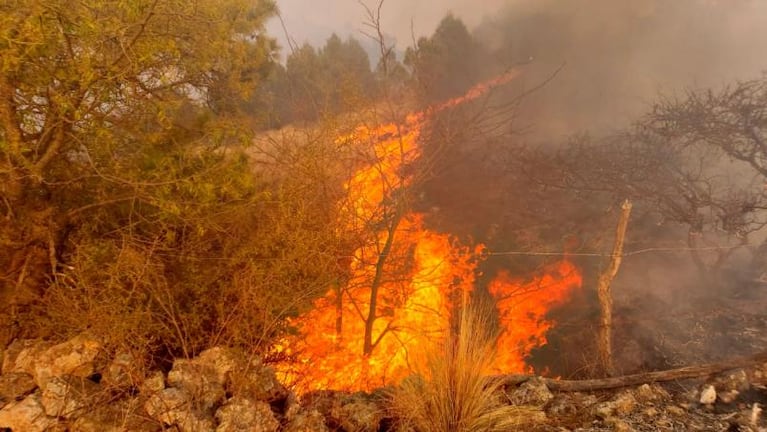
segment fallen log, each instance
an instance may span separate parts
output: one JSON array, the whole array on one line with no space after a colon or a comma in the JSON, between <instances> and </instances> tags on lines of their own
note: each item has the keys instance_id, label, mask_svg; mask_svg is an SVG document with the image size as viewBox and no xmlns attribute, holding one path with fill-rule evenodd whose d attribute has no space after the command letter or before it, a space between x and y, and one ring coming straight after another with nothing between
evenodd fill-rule
<instances>
[{"instance_id":1,"label":"fallen log","mask_svg":"<svg viewBox=\"0 0 767 432\"><path fill-rule=\"evenodd\" d=\"M767 362L767 351L752 356L739 358L718 362L680 368L598 379L578 380L566 380L540 377L549 389L566 392L604 390L652 383L673 381L694 378L700 378L734 369L752 366ZM501 380L503 385L519 385L536 376L530 375L509 374L493 377Z\"/></svg>"}]
</instances>

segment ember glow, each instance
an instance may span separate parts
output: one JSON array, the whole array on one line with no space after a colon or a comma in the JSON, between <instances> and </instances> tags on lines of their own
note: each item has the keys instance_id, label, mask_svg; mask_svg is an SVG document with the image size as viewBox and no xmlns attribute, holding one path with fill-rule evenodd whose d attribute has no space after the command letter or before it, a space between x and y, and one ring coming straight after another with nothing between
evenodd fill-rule
<instances>
[{"instance_id":1,"label":"ember glow","mask_svg":"<svg viewBox=\"0 0 767 432\"><path fill-rule=\"evenodd\" d=\"M368 163L363 164L345 184L349 199L340 204L347 229L367 231L373 233L349 259L349 278L330 288L325 296L315 301L314 308L294 321L299 333L281 344L281 351L297 360L277 367L286 382L292 382L299 393L320 389L369 390L396 382L410 374L427 352L437 346L449 330L455 311L467 302L474 287L478 264L482 258L483 245L465 246L449 234L435 232L425 227L422 214L406 211L401 195L409 187L414 175L409 168L421 156L418 144L424 124L432 114L480 97L496 86L510 82L518 73L513 71L473 87L464 95L408 116L402 124L386 124L373 129L360 125L352 135L338 138L362 149L372 149ZM580 274L570 262L563 261L529 281L518 281L503 273L490 284L490 291L497 299L502 332L498 344L499 357L494 369L507 373L524 372L530 369L523 361L532 349L546 343L545 334L554 324L546 319L548 309L564 302L572 290L580 286ZM368 319L372 310L376 319Z\"/></svg>"}]
</instances>

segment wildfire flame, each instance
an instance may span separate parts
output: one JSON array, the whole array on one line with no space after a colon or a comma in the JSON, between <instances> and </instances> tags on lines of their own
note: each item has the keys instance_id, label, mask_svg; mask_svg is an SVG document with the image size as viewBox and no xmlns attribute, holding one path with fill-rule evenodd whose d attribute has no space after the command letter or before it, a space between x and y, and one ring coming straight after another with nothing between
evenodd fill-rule
<instances>
[{"instance_id":1,"label":"wildfire flame","mask_svg":"<svg viewBox=\"0 0 767 432\"><path fill-rule=\"evenodd\" d=\"M582 282L581 272L569 261L563 260L545 267L541 274L527 281L513 278L506 272L502 272L489 284L489 290L497 302L500 325L503 330L497 343L497 356L494 363L494 368L497 373L521 372L529 372L530 368L524 360L534 348L547 344L546 334L554 325L553 321L547 320L546 315L552 308L562 305L570 296L573 290L581 286Z\"/></svg>"},{"instance_id":2,"label":"wildfire flame","mask_svg":"<svg viewBox=\"0 0 767 432\"><path fill-rule=\"evenodd\" d=\"M423 126L430 115L480 97L496 86L511 82L518 74L515 70L473 87L465 94L406 117L402 124L386 124L373 129L361 125L351 135L338 138L372 150L369 161L354 173L345 184L349 199L339 205L348 230L362 228L372 236L350 258L348 280L340 281L314 303L314 308L294 321L299 333L281 344L282 353L296 357L298 361L277 366L278 371L301 392L320 389L369 390L396 382L412 373L413 366L450 331L452 312L467 301L473 288L484 245L471 247L461 244L450 235L426 229L421 214L405 211L398 197L410 185L412 178L404 169L420 158L419 140ZM499 354L494 368L505 373L529 371L524 359L533 348L546 343L546 333L554 324L545 317L549 309L564 302L571 291L581 285L579 271L569 261L562 261L531 281L518 281L503 273L490 284L490 293L497 299L502 332L498 342Z\"/></svg>"}]
</instances>

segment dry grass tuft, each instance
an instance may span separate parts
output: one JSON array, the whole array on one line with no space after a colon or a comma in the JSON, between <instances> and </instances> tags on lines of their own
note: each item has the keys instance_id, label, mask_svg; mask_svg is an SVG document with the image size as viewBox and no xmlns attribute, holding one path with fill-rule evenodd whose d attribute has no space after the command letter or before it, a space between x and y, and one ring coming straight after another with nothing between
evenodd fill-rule
<instances>
[{"instance_id":1,"label":"dry grass tuft","mask_svg":"<svg viewBox=\"0 0 767 432\"><path fill-rule=\"evenodd\" d=\"M462 313L459 333L449 338L437 350L429 355L426 368L418 374L405 380L390 395L391 408L399 423L397 430L423 432L479 432L512 431L539 418L540 410L532 407L508 405L499 381L488 378L495 351L495 336L489 329L489 313L471 306Z\"/></svg>"}]
</instances>

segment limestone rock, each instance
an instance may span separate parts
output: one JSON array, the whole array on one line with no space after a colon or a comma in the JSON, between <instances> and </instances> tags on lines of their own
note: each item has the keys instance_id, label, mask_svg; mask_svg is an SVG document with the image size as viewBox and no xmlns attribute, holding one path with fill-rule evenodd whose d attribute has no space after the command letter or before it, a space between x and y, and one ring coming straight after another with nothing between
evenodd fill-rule
<instances>
[{"instance_id":1,"label":"limestone rock","mask_svg":"<svg viewBox=\"0 0 767 432\"><path fill-rule=\"evenodd\" d=\"M259 360L254 360L249 363L244 370L239 370L233 378L232 385L232 393L256 400L270 402L284 401L289 395L288 391L277 379L274 370L270 367L264 364Z\"/></svg>"},{"instance_id":2,"label":"limestone rock","mask_svg":"<svg viewBox=\"0 0 767 432\"><path fill-rule=\"evenodd\" d=\"M712 404L716 401L717 393L713 385L706 385L702 390L700 395L699 402L702 404L707 405Z\"/></svg>"},{"instance_id":3,"label":"limestone rock","mask_svg":"<svg viewBox=\"0 0 767 432\"><path fill-rule=\"evenodd\" d=\"M213 432L215 428L213 420L211 416L193 406L190 395L178 388L168 388L151 396L143 406L150 417L165 424L177 426L181 432Z\"/></svg>"},{"instance_id":4,"label":"limestone rock","mask_svg":"<svg viewBox=\"0 0 767 432\"><path fill-rule=\"evenodd\" d=\"M32 376L25 373L10 373L0 376L0 408L10 402L20 400L29 394L37 387Z\"/></svg>"},{"instance_id":5,"label":"limestone rock","mask_svg":"<svg viewBox=\"0 0 767 432\"><path fill-rule=\"evenodd\" d=\"M360 432L377 431L384 416L382 408L378 406L374 397L364 393L356 393L352 394L332 391L314 391L302 396L304 407L307 411L316 410L326 419L326 424L333 430L342 430Z\"/></svg>"},{"instance_id":6,"label":"limestone rock","mask_svg":"<svg viewBox=\"0 0 767 432\"><path fill-rule=\"evenodd\" d=\"M160 371L154 371L147 376L141 384L139 388L140 393L144 395L150 396L156 393L162 392L165 388L165 378L164 374Z\"/></svg>"},{"instance_id":7,"label":"limestone rock","mask_svg":"<svg viewBox=\"0 0 767 432\"><path fill-rule=\"evenodd\" d=\"M47 381L54 377L68 375L85 378L93 374L95 369L94 362L101 348L101 344L89 334L83 333L63 343L55 345L42 352L34 361L34 374L35 380L40 388L44 388Z\"/></svg>"},{"instance_id":8,"label":"limestone rock","mask_svg":"<svg viewBox=\"0 0 767 432\"><path fill-rule=\"evenodd\" d=\"M97 404L101 389L99 385L87 379L73 376L57 376L50 379L42 391L42 396L41 401L46 413L50 416L57 417L62 417L68 419L74 418L88 409L92 409Z\"/></svg>"},{"instance_id":9,"label":"limestone rock","mask_svg":"<svg viewBox=\"0 0 767 432\"><path fill-rule=\"evenodd\" d=\"M216 375L218 381L222 383L226 383L231 373L243 366L244 362L235 352L230 349L219 347L215 347L204 351L195 359L197 363L204 364L210 366Z\"/></svg>"},{"instance_id":10,"label":"limestone rock","mask_svg":"<svg viewBox=\"0 0 767 432\"><path fill-rule=\"evenodd\" d=\"M728 404L733 403L738 397L740 393L738 390L727 390L725 391L717 392L717 399L723 403Z\"/></svg>"},{"instance_id":11,"label":"limestone rock","mask_svg":"<svg viewBox=\"0 0 767 432\"><path fill-rule=\"evenodd\" d=\"M244 361L230 349L215 347L204 351L197 357L193 359L180 359L175 361L172 369L168 375L168 386L180 388L193 397L193 400L206 410L211 409L223 401L226 396L226 388L230 387L231 375L237 371L246 369Z\"/></svg>"},{"instance_id":12,"label":"limestone rock","mask_svg":"<svg viewBox=\"0 0 767 432\"><path fill-rule=\"evenodd\" d=\"M523 383L517 388L510 392L509 397L512 403L516 405L529 405L542 406L549 402L554 397L552 393L541 379L537 377L535 377Z\"/></svg>"},{"instance_id":13,"label":"limestone rock","mask_svg":"<svg viewBox=\"0 0 767 432\"><path fill-rule=\"evenodd\" d=\"M747 372L743 369L737 369L724 374L720 375L715 378L711 384L714 386L716 390L722 392L731 391L744 392L748 390L750 386L750 384Z\"/></svg>"},{"instance_id":14,"label":"limestone rock","mask_svg":"<svg viewBox=\"0 0 767 432\"><path fill-rule=\"evenodd\" d=\"M618 416L619 417L628 415L637 407L637 401L633 394L629 391L624 391L617 395L610 401L598 404L595 409L595 414L601 418L607 420L614 416Z\"/></svg>"},{"instance_id":15,"label":"limestone rock","mask_svg":"<svg viewBox=\"0 0 767 432\"><path fill-rule=\"evenodd\" d=\"M380 423L383 418L383 411L375 402L360 394L359 394L342 401L341 406L335 406L331 413L332 417L336 420L343 430L359 432L378 432Z\"/></svg>"},{"instance_id":16,"label":"limestone rock","mask_svg":"<svg viewBox=\"0 0 767 432\"><path fill-rule=\"evenodd\" d=\"M189 395L194 403L204 410L210 410L224 400L226 395L223 382L219 379L219 375L212 365L206 362L202 362L195 359L190 360L184 359L175 360L172 370L168 374L167 378L169 386L182 390Z\"/></svg>"},{"instance_id":17,"label":"limestone rock","mask_svg":"<svg viewBox=\"0 0 767 432\"><path fill-rule=\"evenodd\" d=\"M644 384L635 389L634 393L636 400L640 403L656 402L669 399L670 395L664 388L657 384Z\"/></svg>"},{"instance_id":18,"label":"limestone rock","mask_svg":"<svg viewBox=\"0 0 767 432\"><path fill-rule=\"evenodd\" d=\"M48 417L41 402L39 393L35 393L20 401L11 403L0 409L0 429L4 428L8 428L13 431L38 432L43 432L54 426L58 421L54 418Z\"/></svg>"},{"instance_id":19,"label":"limestone rock","mask_svg":"<svg viewBox=\"0 0 767 432\"><path fill-rule=\"evenodd\" d=\"M545 407L545 411L548 416L555 417L573 416L579 411L580 405L576 403L573 397L567 394L557 394Z\"/></svg>"},{"instance_id":20,"label":"limestone rock","mask_svg":"<svg viewBox=\"0 0 767 432\"><path fill-rule=\"evenodd\" d=\"M34 370L35 362L38 356L52 346L51 343L38 339L29 339L25 340L16 340L5 350L2 366L2 374L15 373L26 373L30 375L34 375Z\"/></svg>"},{"instance_id":21,"label":"limestone rock","mask_svg":"<svg viewBox=\"0 0 767 432\"><path fill-rule=\"evenodd\" d=\"M300 411L295 414L285 427L284 432L330 432L330 429L326 425L324 416L316 410L310 410L306 411Z\"/></svg>"},{"instance_id":22,"label":"limestone rock","mask_svg":"<svg viewBox=\"0 0 767 432\"><path fill-rule=\"evenodd\" d=\"M268 403L260 401L254 401L240 397L233 397L218 409L215 416L219 423L216 432L275 432L279 429L280 424L275 418Z\"/></svg>"},{"instance_id":23,"label":"limestone rock","mask_svg":"<svg viewBox=\"0 0 767 432\"><path fill-rule=\"evenodd\" d=\"M125 352L118 352L103 372L102 377L101 384L106 387L122 389L131 387L137 384L134 378L139 375L135 366L137 363L136 359L129 353Z\"/></svg>"}]
</instances>

